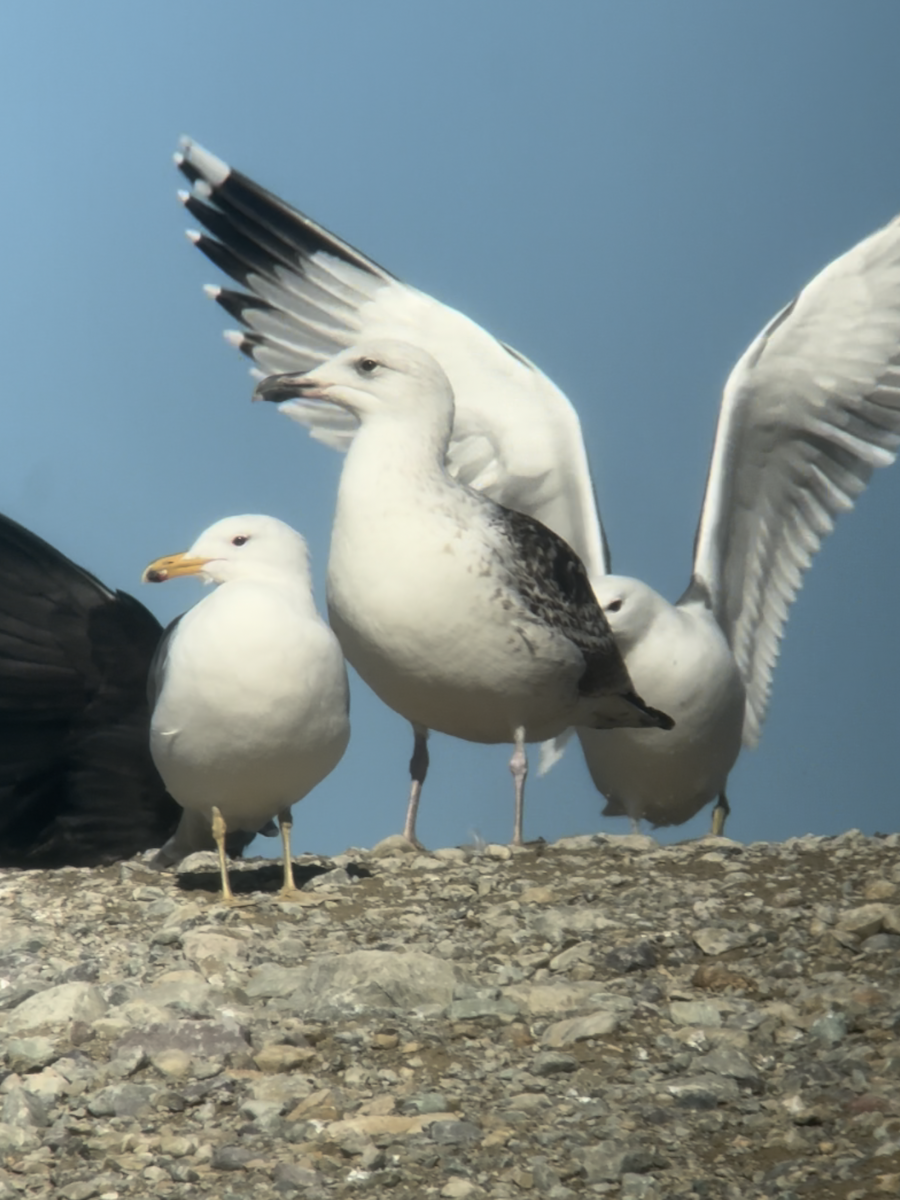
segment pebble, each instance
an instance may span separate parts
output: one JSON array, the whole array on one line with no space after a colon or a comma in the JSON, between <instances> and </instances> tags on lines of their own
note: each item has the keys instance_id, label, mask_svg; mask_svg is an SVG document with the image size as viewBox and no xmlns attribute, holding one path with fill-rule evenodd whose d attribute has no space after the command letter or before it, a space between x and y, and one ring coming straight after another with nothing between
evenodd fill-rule
<instances>
[{"instance_id":1,"label":"pebble","mask_svg":"<svg viewBox=\"0 0 900 1200\"><path fill-rule=\"evenodd\" d=\"M278 901L279 870L253 861L232 868L242 905L219 905L208 855L173 872L152 874L140 859L94 871L0 871L6 888L0 932L0 1198L140 1200L150 1195L176 1200L291 1200L384 1194L394 1200L616 1197L625 1200L797 1198L834 1192L860 1198L900 1193L900 839L851 834L745 846L720 838L661 848L650 837L586 835L519 851L484 845L425 853L396 838L331 859L298 858L304 901L291 905Z\"/></svg>"}]
</instances>

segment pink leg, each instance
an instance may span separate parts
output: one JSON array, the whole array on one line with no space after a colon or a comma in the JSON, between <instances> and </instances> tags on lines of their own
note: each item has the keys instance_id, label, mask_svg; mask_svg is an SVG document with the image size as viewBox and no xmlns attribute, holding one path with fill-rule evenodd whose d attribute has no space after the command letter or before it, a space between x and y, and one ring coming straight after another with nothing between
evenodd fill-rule
<instances>
[{"instance_id":1,"label":"pink leg","mask_svg":"<svg viewBox=\"0 0 900 1200\"><path fill-rule=\"evenodd\" d=\"M424 848L416 836L416 822L422 787L426 776L429 764L429 756L427 744L428 732L426 728L413 723L414 747L410 763L411 786L404 830L404 836L414 845L420 849Z\"/></svg>"},{"instance_id":2,"label":"pink leg","mask_svg":"<svg viewBox=\"0 0 900 1200\"><path fill-rule=\"evenodd\" d=\"M525 727L518 727L515 731L515 748L509 764L509 768L513 776L515 788L515 817L512 844L518 846L523 845L523 831L524 786L528 771L527 755L525 749Z\"/></svg>"}]
</instances>

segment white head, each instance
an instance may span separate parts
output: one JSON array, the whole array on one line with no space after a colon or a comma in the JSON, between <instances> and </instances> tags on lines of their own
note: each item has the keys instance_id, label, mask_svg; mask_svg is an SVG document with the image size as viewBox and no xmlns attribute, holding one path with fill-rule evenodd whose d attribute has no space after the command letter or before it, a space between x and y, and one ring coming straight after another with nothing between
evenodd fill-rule
<instances>
[{"instance_id":1,"label":"white head","mask_svg":"<svg viewBox=\"0 0 900 1200\"><path fill-rule=\"evenodd\" d=\"M625 656L645 634L659 614L670 607L666 600L646 584L633 578L608 575L594 582L594 591L597 600L603 610L621 652Z\"/></svg>"},{"instance_id":2,"label":"white head","mask_svg":"<svg viewBox=\"0 0 900 1200\"><path fill-rule=\"evenodd\" d=\"M142 577L145 582L162 582L180 575L197 575L206 582L219 584L238 579L298 579L310 586L308 551L304 538L287 524L270 516L256 514L224 518L206 529L187 551L155 560L145 570Z\"/></svg>"},{"instance_id":3,"label":"white head","mask_svg":"<svg viewBox=\"0 0 900 1200\"><path fill-rule=\"evenodd\" d=\"M454 411L452 388L444 371L430 353L410 343L387 338L360 343L336 355L311 371L270 376L257 386L253 398L279 402L299 397L305 401L318 400L346 409L364 424L373 418L398 417L403 421L426 427L449 437Z\"/></svg>"}]
</instances>

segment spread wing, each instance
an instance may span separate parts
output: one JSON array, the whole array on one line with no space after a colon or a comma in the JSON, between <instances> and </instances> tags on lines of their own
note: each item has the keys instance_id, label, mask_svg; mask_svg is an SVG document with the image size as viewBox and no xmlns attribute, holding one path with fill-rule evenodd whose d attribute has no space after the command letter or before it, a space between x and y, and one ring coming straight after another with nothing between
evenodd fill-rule
<instances>
[{"instance_id":1,"label":"spread wing","mask_svg":"<svg viewBox=\"0 0 900 1200\"><path fill-rule=\"evenodd\" d=\"M176 163L193 188L181 196L186 208L208 232L190 235L200 250L238 285L238 290L210 287L209 292L244 329L227 336L265 375L309 369L359 340L384 337L414 342L433 354L450 378L456 401L456 419L447 465L460 480L506 506L533 515L561 535L578 553L593 578L608 572L608 557L577 415L568 400L541 371L461 313L404 284L355 249L190 140L184 139ZM309 428L314 437L345 450L356 429L349 415L296 401L282 408Z\"/></svg>"},{"instance_id":2,"label":"spread wing","mask_svg":"<svg viewBox=\"0 0 900 1200\"><path fill-rule=\"evenodd\" d=\"M126 593L112 591L45 542L7 518L0 516L0 866L88 866L113 861L162 844L174 830L182 811L165 790L150 757L146 677L160 634L159 622L140 604Z\"/></svg>"},{"instance_id":3,"label":"spread wing","mask_svg":"<svg viewBox=\"0 0 900 1200\"><path fill-rule=\"evenodd\" d=\"M705 588L738 662L748 693L743 741L755 744L765 716L783 627L804 573L838 515L851 507L875 468L893 463L900 440L900 219L896 219L826 267L757 337L736 365L726 384L695 547L694 580Z\"/></svg>"}]
</instances>

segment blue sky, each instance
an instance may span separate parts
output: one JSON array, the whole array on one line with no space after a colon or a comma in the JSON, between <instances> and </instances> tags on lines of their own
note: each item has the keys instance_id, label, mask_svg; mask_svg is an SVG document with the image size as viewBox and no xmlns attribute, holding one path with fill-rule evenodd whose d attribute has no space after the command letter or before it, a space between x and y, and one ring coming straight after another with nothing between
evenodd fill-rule
<instances>
[{"instance_id":1,"label":"blue sky","mask_svg":"<svg viewBox=\"0 0 900 1200\"><path fill-rule=\"evenodd\" d=\"M200 291L218 275L186 241L171 153L186 132L409 281L463 310L534 360L569 394L580 414L616 572L639 575L674 600L685 586L720 392L731 365L759 328L828 261L900 211L900 79L895 65L900 9L893 0L764 2L710 0L538 3L523 1L260 3L252 11L229 0L138 6L94 0L83 7L37 1L0 6L0 134L4 163L0 328L4 343L4 433L0 441L0 507L114 586L134 592L165 622L201 595L191 582L142 589L138 576L149 559L185 547L207 523L234 512L273 512L309 537L320 601L340 459L271 409L251 405L246 362L220 340L227 319ZM745 841L813 832L896 830L900 571L897 530L900 468L880 473L818 557L790 620L761 748L743 756L730 781L730 834ZM340 768L295 811L295 848L327 852L370 843L401 827L407 789L408 727L354 680L351 745ZM427 845L508 839L513 817L506 747L474 747L436 735L418 828ZM574 745L560 768L527 784L525 836L627 830L627 822L600 819L601 804ZM706 831L709 811L662 836L671 841Z\"/></svg>"}]
</instances>

